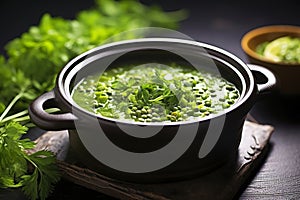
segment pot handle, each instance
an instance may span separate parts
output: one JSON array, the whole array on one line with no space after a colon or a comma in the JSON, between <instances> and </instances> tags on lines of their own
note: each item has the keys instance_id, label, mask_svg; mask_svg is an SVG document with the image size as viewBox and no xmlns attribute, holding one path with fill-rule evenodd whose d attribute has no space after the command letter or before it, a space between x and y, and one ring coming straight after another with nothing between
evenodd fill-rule
<instances>
[{"instance_id":1,"label":"pot handle","mask_svg":"<svg viewBox=\"0 0 300 200\"><path fill-rule=\"evenodd\" d=\"M276 76L268 69L264 67L252 64L247 64L247 65L254 74L257 84L258 91L260 94L270 92L274 90L276 85ZM255 76L255 73L258 73L257 76ZM263 83L260 83L261 82Z\"/></svg>"},{"instance_id":2,"label":"pot handle","mask_svg":"<svg viewBox=\"0 0 300 200\"><path fill-rule=\"evenodd\" d=\"M57 130L74 129L75 127L74 121L77 120L77 116L76 118L72 113L52 114L48 113L43 109L48 108L58 107L56 102L54 101L55 97L54 91L53 90L51 91L43 94L34 100L30 105L28 109L29 109L29 115L31 119L31 121L37 125L39 127L45 130Z\"/></svg>"}]
</instances>

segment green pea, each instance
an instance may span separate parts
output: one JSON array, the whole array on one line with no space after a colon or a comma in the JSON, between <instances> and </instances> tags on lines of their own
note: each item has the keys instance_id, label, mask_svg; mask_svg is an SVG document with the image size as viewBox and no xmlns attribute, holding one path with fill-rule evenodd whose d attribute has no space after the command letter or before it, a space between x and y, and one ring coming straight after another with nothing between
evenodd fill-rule
<instances>
[{"instance_id":1,"label":"green pea","mask_svg":"<svg viewBox=\"0 0 300 200\"><path fill-rule=\"evenodd\" d=\"M141 117L145 119L146 117L147 119L147 115L145 114L141 115Z\"/></svg>"},{"instance_id":2,"label":"green pea","mask_svg":"<svg viewBox=\"0 0 300 200\"><path fill-rule=\"evenodd\" d=\"M231 107L229 106L231 105L227 103L223 103L222 106L224 109Z\"/></svg>"},{"instance_id":3,"label":"green pea","mask_svg":"<svg viewBox=\"0 0 300 200\"><path fill-rule=\"evenodd\" d=\"M210 96L206 94L202 94L201 96L204 101L206 99Z\"/></svg>"},{"instance_id":4,"label":"green pea","mask_svg":"<svg viewBox=\"0 0 300 200\"><path fill-rule=\"evenodd\" d=\"M228 96L232 99L237 99L239 97L238 94L234 93L232 93Z\"/></svg>"},{"instance_id":5,"label":"green pea","mask_svg":"<svg viewBox=\"0 0 300 200\"><path fill-rule=\"evenodd\" d=\"M199 109L201 113L202 112L203 113L207 111L207 109L208 108L204 107Z\"/></svg>"},{"instance_id":6,"label":"green pea","mask_svg":"<svg viewBox=\"0 0 300 200\"><path fill-rule=\"evenodd\" d=\"M211 113L207 111L202 114L205 114L206 116L210 114Z\"/></svg>"},{"instance_id":7,"label":"green pea","mask_svg":"<svg viewBox=\"0 0 300 200\"><path fill-rule=\"evenodd\" d=\"M227 85L225 88L230 91L233 91L234 89L234 87L230 85Z\"/></svg>"},{"instance_id":8,"label":"green pea","mask_svg":"<svg viewBox=\"0 0 300 200\"><path fill-rule=\"evenodd\" d=\"M154 117L158 117L160 115L156 113L152 113L153 118Z\"/></svg>"},{"instance_id":9,"label":"green pea","mask_svg":"<svg viewBox=\"0 0 300 200\"><path fill-rule=\"evenodd\" d=\"M170 120L174 122L175 120L176 122L176 117L172 116L171 115Z\"/></svg>"},{"instance_id":10,"label":"green pea","mask_svg":"<svg viewBox=\"0 0 300 200\"><path fill-rule=\"evenodd\" d=\"M138 108L135 106L133 106L132 109L134 111L136 111Z\"/></svg>"},{"instance_id":11,"label":"green pea","mask_svg":"<svg viewBox=\"0 0 300 200\"><path fill-rule=\"evenodd\" d=\"M148 111L144 108L142 108L141 111L141 113L146 114L147 112Z\"/></svg>"},{"instance_id":12,"label":"green pea","mask_svg":"<svg viewBox=\"0 0 300 200\"><path fill-rule=\"evenodd\" d=\"M138 121L143 122L146 120L142 118L138 118Z\"/></svg>"},{"instance_id":13,"label":"green pea","mask_svg":"<svg viewBox=\"0 0 300 200\"><path fill-rule=\"evenodd\" d=\"M227 103L230 104L234 104L234 100L228 100Z\"/></svg>"},{"instance_id":14,"label":"green pea","mask_svg":"<svg viewBox=\"0 0 300 200\"><path fill-rule=\"evenodd\" d=\"M139 117L140 116L142 112L140 111L142 110L137 110L136 113Z\"/></svg>"},{"instance_id":15,"label":"green pea","mask_svg":"<svg viewBox=\"0 0 300 200\"><path fill-rule=\"evenodd\" d=\"M204 105L208 107L210 107L212 103L211 101L205 101L205 104Z\"/></svg>"},{"instance_id":16,"label":"green pea","mask_svg":"<svg viewBox=\"0 0 300 200\"><path fill-rule=\"evenodd\" d=\"M131 110L130 114L132 115L136 115L136 111Z\"/></svg>"}]
</instances>

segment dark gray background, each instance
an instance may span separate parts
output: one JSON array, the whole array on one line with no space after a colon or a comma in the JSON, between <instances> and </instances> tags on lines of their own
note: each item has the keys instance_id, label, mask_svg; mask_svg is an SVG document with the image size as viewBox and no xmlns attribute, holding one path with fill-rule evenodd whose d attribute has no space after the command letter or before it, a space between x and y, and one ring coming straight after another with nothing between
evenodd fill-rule
<instances>
[{"instance_id":1,"label":"dark gray background","mask_svg":"<svg viewBox=\"0 0 300 200\"><path fill-rule=\"evenodd\" d=\"M231 52L247 62L246 57L242 51L240 44L240 40L245 33L252 29L263 25L280 24L300 25L300 10L297 1L280 1L275 3L274 1L218 1L214 0L206 1L193 1L189 0L171 1L173 0L149 1L143 0L142 2L149 4L158 3L166 10L174 10L184 8L189 11L189 18L182 23L180 30L183 33L188 35L196 40L212 44L218 46ZM250 112L260 123L269 124L274 126L275 130L270 142L271 146L269 154L265 161L257 172L241 190L236 199L300 199L300 100L299 96L286 97L274 94L266 96L258 101ZM20 1L14 0L6 1L0 1L0 53L4 54L4 45L10 40L18 36L22 33L28 30L29 26L37 24L43 13L47 12L54 16L61 16L65 18L73 18L78 11L89 8L93 5L93 0L87 0L82 1L74 0L26 0ZM111 199L95 192L84 189L78 186L63 182L58 185L56 190L51 199L80 199L89 197L91 199ZM13 199L19 198L18 193L8 192L11 197L5 196L0 194L1 200L6 198ZM294 87L300 87L300 84Z\"/></svg>"}]
</instances>

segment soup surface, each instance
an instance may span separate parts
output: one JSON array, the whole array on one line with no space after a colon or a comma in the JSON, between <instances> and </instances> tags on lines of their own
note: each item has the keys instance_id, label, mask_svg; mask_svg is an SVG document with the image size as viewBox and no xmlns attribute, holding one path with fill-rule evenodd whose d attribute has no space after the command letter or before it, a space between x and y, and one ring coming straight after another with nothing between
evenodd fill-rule
<instances>
[{"instance_id":1,"label":"soup surface","mask_svg":"<svg viewBox=\"0 0 300 200\"><path fill-rule=\"evenodd\" d=\"M89 111L106 117L127 120L142 122L170 122L194 120L216 114L228 108L238 100L240 95L238 90L235 85L229 82L220 76L203 71L199 71L193 68L184 66L180 66L176 64L166 65L155 63L142 64L144 65L134 66L120 67L107 70L101 75L88 76L77 85L72 92L72 96L75 102L81 107Z\"/></svg>"}]
</instances>

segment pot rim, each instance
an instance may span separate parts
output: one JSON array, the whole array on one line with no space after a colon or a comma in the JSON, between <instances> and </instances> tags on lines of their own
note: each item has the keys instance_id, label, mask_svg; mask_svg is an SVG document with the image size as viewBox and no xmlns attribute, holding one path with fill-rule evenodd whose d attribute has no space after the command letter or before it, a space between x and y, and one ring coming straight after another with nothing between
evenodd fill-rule
<instances>
[{"instance_id":1,"label":"pot rim","mask_svg":"<svg viewBox=\"0 0 300 200\"><path fill-rule=\"evenodd\" d=\"M229 113L236 109L247 101L251 96L255 88L255 83L253 75L246 63L245 63L239 58L233 54L219 47L209 44L197 41L189 40L185 39L169 38L146 38L125 40L106 44L96 47L77 56L67 63L62 69L58 75L56 82L56 89L61 99L65 102L71 107L73 112L75 111L78 115L83 113L94 118L116 123L125 124L137 125L142 126L163 126L161 125L175 126L188 124L197 123L210 120L216 118L220 117ZM65 81L66 75L68 76L71 70L80 63L82 59L85 60L84 58L93 53L104 50L108 48L129 44L138 43L151 43L155 42L176 43L186 45L190 45L207 50L211 50L221 54L235 62L243 68L247 74L249 79L249 83L247 91L241 96L237 102L228 108L216 114L210 115L206 117L193 120L174 122L138 122L127 120L123 120L102 116L88 111L76 104L72 98L70 92L65 85ZM81 66L75 74L81 69L86 65ZM221 59L223 61L227 60ZM245 77L241 75L241 77Z\"/></svg>"}]
</instances>

